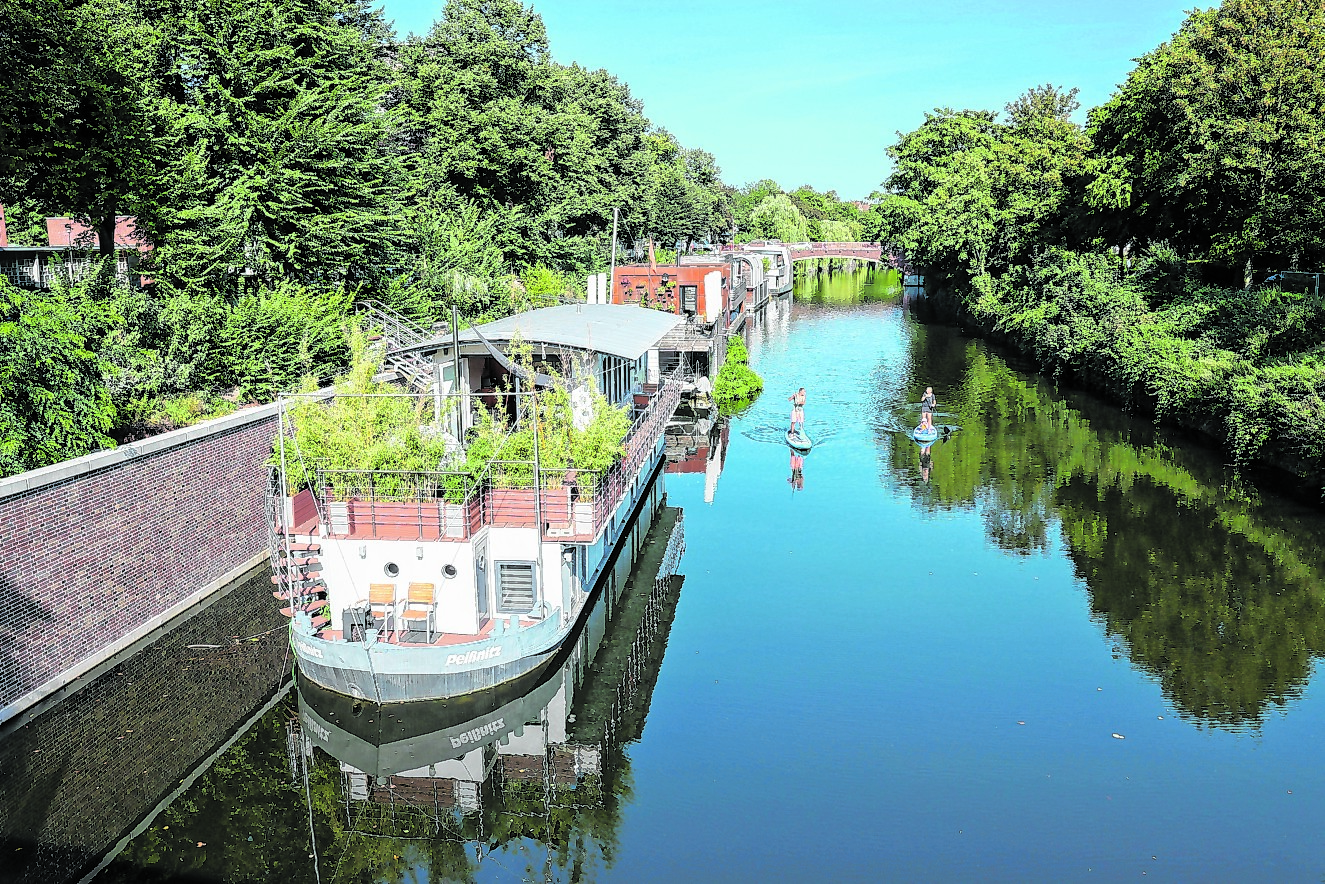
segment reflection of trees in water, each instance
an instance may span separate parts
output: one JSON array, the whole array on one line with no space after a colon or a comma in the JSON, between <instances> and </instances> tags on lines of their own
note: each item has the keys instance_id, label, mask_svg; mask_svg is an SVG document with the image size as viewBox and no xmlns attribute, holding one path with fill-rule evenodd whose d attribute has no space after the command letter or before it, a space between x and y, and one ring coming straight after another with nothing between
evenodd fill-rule
<instances>
[{"instance_id":1,"label":"reflection of trees in water","mask_svg":"<svg viewBox=\"0 0 1325 884\"><path fill-rule=\"evenodd\" d=\"M1325 607L1319 575L1305 574L1276 557L1257 541L1235 530L1209 501L1176 498L1172 489L1139 477L1124 494L1119 486L1103 487L1079 477L1059 490L1059 511L1067 531L1074 535L1069 544L1076 569L1089 585L1091 607L1110 634L1122 640L1133 662L1151 672L1185 712L1218 726L1256 726L1269 704L1282 705L1301 691L1315 656L1325 649ZM1193 525L1202 526L1199 542L1194 542Z\"/></svg>"},{"instance_id":2,"label":"reflection of trees in water","mask_svg":"<svg viewBox=\"0 0 1325 884\"><path fill-rule=\"evenodd\" d=\"M934 446L932 487L914 493L917 505L931 510L978 507L990 538L1003 549L1026 554L1047 549L1051 524L1057 522L1077 571L1087 584L1091 607L1109 635L1120 642L1135 665L1154 675L1177 708L1216 727L1256 727L1268 706L1281 705L1302 690L1315 658L1325 653L1325 575L1318 560L1325 518L1281 502L1264 505L1198 452L1178 451L1152 441L1146 428L1134 430L1116 410L1082 401L1073 408L1044 380L1018 373L978 342L962 339L948 330L931 326L919 329L911 351L916 378L948 393L939 403L964 428L951 444ZM898 433L887 435L893 473L914 469L915 447Z\"/></svg>"},{"instance_id":3,"label":"reflection of trees in water","mask_svg":"<svg viewBox=\"0 0 1325 884\"><path fill-rule=\"evenodd\" d=\"M860 267L851 273L836 268L833 273L798 273L793 285L793 295L795 300L812 304L844 306L890 300L900 297L902 290L900 273L892 268L872 269Z\"/></svg>"}]
</instances>

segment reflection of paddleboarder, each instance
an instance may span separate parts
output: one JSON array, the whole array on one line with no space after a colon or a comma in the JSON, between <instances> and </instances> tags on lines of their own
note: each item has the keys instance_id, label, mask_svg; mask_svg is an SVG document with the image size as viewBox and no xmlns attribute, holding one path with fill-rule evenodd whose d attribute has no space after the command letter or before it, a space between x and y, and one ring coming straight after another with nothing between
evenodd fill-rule
<instances>
[{"instance_id":1,"label":"reflection of paddleboarder","mask_svg":"<svg viewBox=\"0 0 1325 884\"><path fill-rule=\"evenodd\" d=\"M931 446L925 445L920 452L920 460L921 476L922 480L925 484L929 484L931 471L933 462L932 461Z\"/></svg>"},{"instance_id":2,"label":"reflection of paddleboarder","mask_svg":"<svg viewBox=\"0 0 1325 884\"><path fill-rule=\"evenodd\" d=\"M791 467L791 475L787 482L792 485L793 491L803 490L803 470L804 458L802 454L792 449L790 465Z\"/></svg>"}]
</instances>

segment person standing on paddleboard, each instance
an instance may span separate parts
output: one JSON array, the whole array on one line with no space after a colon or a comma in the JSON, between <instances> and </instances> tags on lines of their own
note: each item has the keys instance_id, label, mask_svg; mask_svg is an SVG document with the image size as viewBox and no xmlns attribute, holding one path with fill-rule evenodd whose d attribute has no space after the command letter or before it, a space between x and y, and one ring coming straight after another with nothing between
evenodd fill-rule
<instances>
[{"instance_id":1,"label":"person standing on paddleboard","mask_svg":"<svg viewBox=\"0 0 1325 884\"><path fill-rule=\"evenodd\" d=\"M804 431L804 407L806 399L806 392L804 386L789 398L793 405L791 416L791 432Z\"/></svg>"},{"instance_id":2,"label":"person standing on paddleboard","mask_svg":"<svg viewBox=\"0 0 1325 884\"><path fill-rule=\"evenodd\" d=\"M921 427L928 430L933 428L933 413L936 408L936 400L931 387L927 387L924 395L922 396L921 403L922 416Z\"/></svg>"}]
</instances>

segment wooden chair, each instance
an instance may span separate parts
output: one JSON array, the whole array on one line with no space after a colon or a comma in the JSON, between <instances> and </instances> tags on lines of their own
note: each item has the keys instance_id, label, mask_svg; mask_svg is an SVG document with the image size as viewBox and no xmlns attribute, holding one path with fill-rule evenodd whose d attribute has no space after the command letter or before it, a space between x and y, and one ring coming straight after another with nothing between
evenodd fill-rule
<instances>
[{"instance_id":1,"label":"wooden chair","mask_svg":"<svg viewBox=\"0 0 1325 884\"><path fill-rule=\"evenodd\" d=\"M410 583L408 589L407 596L399 618L406 623L419 620L423 620L425 624L425 633L427 637L427 643L431 644L431 632L433 616L435 609L435 585L431 583Z\"/></svg>"},{"instance_id":2,"label":"wooden chair","mask_svg":"<svg viewBox=\"0 0 1325 884\"><path fill-rule=\"evenodd\" d=\"M394 614L396 602L396 587L394 583L371 583L369 587L368 605L370 618L380 617L383 621L383 628L387 629L391 625L388 619Z\"/></svg>"}]
</instances>

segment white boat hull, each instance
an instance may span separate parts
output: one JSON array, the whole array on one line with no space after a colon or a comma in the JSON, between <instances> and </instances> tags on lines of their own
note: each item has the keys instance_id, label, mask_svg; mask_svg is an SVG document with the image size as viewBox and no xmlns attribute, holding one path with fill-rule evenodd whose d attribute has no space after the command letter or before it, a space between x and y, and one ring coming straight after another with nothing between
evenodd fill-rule
<instances>
[{"instance_id":1,"label":"white boat hull","mask_svg":"<svg viewBox=\"0 0 1325 884\"><path fill-rule=\"evenodd\" d=\"M603 587L633 562L638 548L630 541L635 535L634 528L641 518L650 522L664 498L661 482L661 438L648 480L639 482L630 517L614 524L616 533L605 551L592 586L568 618L555 607L548 616L528 626L504 627L498 619L491 633L473 641L444 645L402 645L381 641L351 642L318 638L307 614L296 614L291 626L291 642L302 677L334 692L379 704L446 699L488 690L533 673L551 662Z\"/></svg>"}]
</instances>

